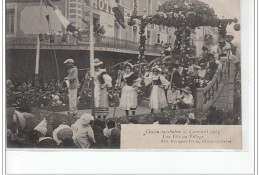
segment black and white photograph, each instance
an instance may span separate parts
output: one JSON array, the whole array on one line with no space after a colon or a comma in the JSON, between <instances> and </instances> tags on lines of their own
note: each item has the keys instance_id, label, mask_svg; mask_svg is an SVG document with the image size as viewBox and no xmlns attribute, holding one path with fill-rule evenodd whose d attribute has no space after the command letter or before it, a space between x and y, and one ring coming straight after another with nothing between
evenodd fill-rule
<instances>
[{"instance_id":1,"label":"black and white photograph","mask_svg":"<svg viewBox=\"0 0 260 175\"><path fill-rule=\"evenodd\" d=\"M189 144L196 144L208 149L242 149L242 126L241 83L240 0L234 0L77 0L5 0L5 70L6 144L6 149L115 149L140 148L135 146L140 138L135 133L139 130L130 128L123 134L123 128L132 127L155 127L159 129L146 129L142 137L156 137L155 133L161 133L160 128L166 126L173 135L162 135L161 144L169 144L162 149L187 148ZM187 129L188 137L181 136L187 131L179 131L175 128L187 128L192 126L196 129ZM122 146L122 140L131 142L132 147ZM147 138L149 145L143 149L153 149L153 143ZM210 130L211 126L217 128L226 128L222 130ZM210 136L222 133L222 136ZM221 146L229 143L229 147ZM201 132L203 127L207 128Z\"/></svg>"}]
</instances>

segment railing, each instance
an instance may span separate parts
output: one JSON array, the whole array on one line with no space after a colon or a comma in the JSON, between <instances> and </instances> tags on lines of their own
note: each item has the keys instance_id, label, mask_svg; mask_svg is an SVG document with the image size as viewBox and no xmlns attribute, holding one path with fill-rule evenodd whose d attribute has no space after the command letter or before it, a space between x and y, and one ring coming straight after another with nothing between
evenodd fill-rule
<instances>
[{"instance_id":1,"label":"railing","mask_svg":"<svg viewBox=\"0 0 260 175\"><path fill-rule=\"evenodd\" d=\"M131 51L137 54L138 54L138 51L139 43L127 40L118 39L113 37L103 36L100 35L95 37L95 47L118 49L119 49ZM57 36L55 36L54 41L50 46L50 44L49 40L41 41L41 45L42 47L57 46L80 46L89 45L89 43L87 40L83 41L76 40L76 39L69 35L68 36L67 42L63 42L61 41L61 37ZM31 47L36 48L36 46L37 40L36 35L27 35L22 37L8 38L6 40L7 46L11 46L10 47L19 45ZM161 50L157 46L153 45L146 45L146 52L148 53L152 53L158 55L160 54Z\"/></svg>"},{"instance_id":2,"label":"railing","mask_svg":"<svg viewBox=\"0 0 260 175\"><path fill-rule=\"evenodd\" d=\"M213 78L207 86L203 88L200 88L196 89L196 109L208 109L211 105L212 106L219 96L224 86L226 80L230 80L229 79L231 76L231 62L227 60L223 61L219 65Z\"/></svg>"}]
</instances>

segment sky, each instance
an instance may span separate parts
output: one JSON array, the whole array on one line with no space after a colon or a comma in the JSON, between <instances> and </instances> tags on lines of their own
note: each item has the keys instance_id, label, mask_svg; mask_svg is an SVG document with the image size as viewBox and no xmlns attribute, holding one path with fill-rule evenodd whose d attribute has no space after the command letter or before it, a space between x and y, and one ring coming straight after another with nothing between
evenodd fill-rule
<instances>
[{"instance_id":1,"label":"sky","mask_svg":"<svg viewBox=\"0 0 260 175\"><path fill-rule=\"evenodd\" d=\"M215 10L216 15L220 18L222 18L223 15L224 17L225 18L230 19L237 18L238 20L239 25L240 23L240 0L199 0L206 3ZM227 27L227 32L232 33L233 33L234 37L234 42L238 43L236 44L240 43L240 31L236 31L233 29L234 23L233 23Z\"/></svg>"}]
</instances>

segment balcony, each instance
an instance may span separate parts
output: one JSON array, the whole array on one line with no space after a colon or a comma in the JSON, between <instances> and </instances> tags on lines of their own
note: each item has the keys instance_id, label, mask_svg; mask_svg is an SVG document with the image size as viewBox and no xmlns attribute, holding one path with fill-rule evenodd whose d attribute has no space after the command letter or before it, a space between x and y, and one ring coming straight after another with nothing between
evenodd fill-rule
<instances>
[{"instance_id":1,"label":"balcony","mask_svg":"<svg viewBox=\"0 0 260 175\"><path fill-rule=\"evenodd\" d=\"M115 52L124 53L137 54L139 53L138 49L139 45L140 44L132 41L124 40L112 37L104 36L97 36L99 37L95 37L95 50L98 51L102 51ZM73 37L69 35L68 34L67 42L62 42L60 36L55 36L54 38L54 42L50 44L50 40L48 38L44 41L41 41L41 49L49 49L54 48L52 49L71 50L89 50L89 43L87 37L83 38L83 41L79 41ZM22 37L6 38L6 48L9 49L36 49L36 45L37 39L36 35L27 35ZM160 56L161 49L154 45L146 45L146 55L155 56Z\"/></svg>"}]
</instances>

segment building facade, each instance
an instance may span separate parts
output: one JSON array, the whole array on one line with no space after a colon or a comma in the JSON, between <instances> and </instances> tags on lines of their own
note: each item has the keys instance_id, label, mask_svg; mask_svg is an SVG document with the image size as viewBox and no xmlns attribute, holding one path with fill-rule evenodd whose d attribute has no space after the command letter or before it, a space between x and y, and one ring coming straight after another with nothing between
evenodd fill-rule
<instances>
[{"instance_id":1,"label":"building facade","mask_svg":"<svg viewBox=\"0 0 260 175\"><path fill-rule=\"evenodd\" d=\"M62 64L65 59L71 58L75 59L76 65L81 69L89 67L89 25L91 12L93 16L94 30L100 26L105 30L104 34L95 37L95 56L105 62L107 68L110 72L110 66L122 61L132 59L137 59L138 55L139 29L139 25L131 26L127 25L129 17L134 9L134 0L116 0L119 6L123 9L126 27L124 30L116 21L108 0L52 0L53 3L60 9L62 13L77 29L82 30L83 36L82 42L76 39L70 35L66 35L66 32L52 8L45 5L44 0L7 0L6 7L6 58L7 78L16 79L33 79L36 50L37 33L45 34L46 37L44 41L41 41L40 62L40 71L39 75L42 79L47 80L54 78L58 78L59 73L61 79L64 74L64 65ZM145 32L147 38L146 43L146 49L145 56L150 59L160 56L161 50L156 43L174 43L174 29L156 25L148 25ZM138 13L145 15L155 14L157 9L166 0L137 0ZM53 36L53 40L50 43L50 36ZM84 75L83 70L80 74ZM17 74L17 71L22 73Z\"/></svg>"},{"instance_id":2,"label":"building facade","mask_svg":"<svg viewBox=\"0 0 260 175\"><path fill-rule=\"evenodd\" d=\"M6 62L7 78L14 79L33 79L36 53L36 49L37 33L45 34L45 40L41 41L40 62L40 68L39 77L44 80L57 79L62 79L65 75L63 61L69 58L73 58L80 70L80 76L84 76L85 72L85 68L89 67L89 38L90 16L93 16L94 29L101 27L105 30L102 35L95 35L95 58L101 59L105 64L108 71L112 73L117 70L109 69L112 65L125 60L137 60L139 43L139 25L129 26L128 21L134 9L134 2L137 1L137 10L139 14L146 15L150 15L155 14L161 4L167 0L116 0L124 14L126 28L124 30L117 22L110 6L109 0L51 0L61 11L64 16L78 29L82 31L82 42L67 34L52 8L45 5L44 0L7 0L6 7ZM148 24L145 31L146 39L146 50L145 55L147 59L152 59L160 56L162 50L158 47L158 43L174 43L175 39L175 29L164 26ZM217 31L213 29L201 27L194 32L191 36L191 42L197 47L197 57L202 53L201 49L204 44L204 37L205 33L211 33L214 37ZM51 42L50 36L53 37Z\"/></svg>"}]
</instances>

